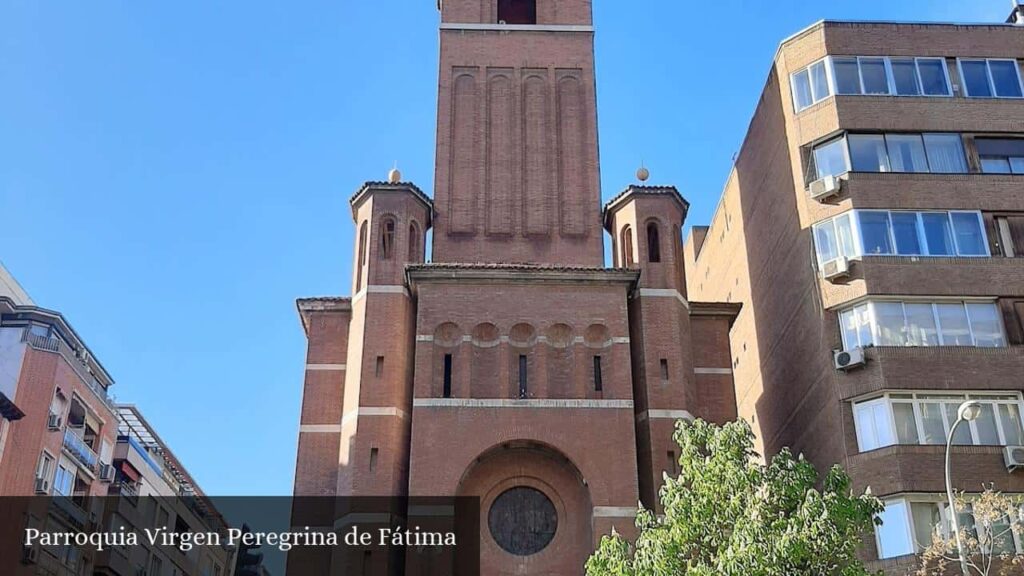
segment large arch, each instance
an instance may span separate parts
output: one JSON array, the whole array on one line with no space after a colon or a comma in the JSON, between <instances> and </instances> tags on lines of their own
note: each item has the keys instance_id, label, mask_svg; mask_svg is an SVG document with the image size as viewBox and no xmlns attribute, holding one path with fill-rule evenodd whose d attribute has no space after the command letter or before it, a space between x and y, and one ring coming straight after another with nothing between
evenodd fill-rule
<instances>
[{"instance_id":1,"label":"large arch","mask_svg":"<svg viewBox=\"0 0 1024 576\"><path fill-rule=\"evenodd\" d=\"M527 573L548 574L580 574L593 546L592 505L589 487L577 466L563 453L550 445L530 440L518 440L502 443L483 452L467 467L458 484L457 495L480 498L481 522L481 573L507 575ZM552 522L548 517L552 509L556 517L554 536L539 533L550 529ZM523 524L524 518L530 518L529 526Z\"/></svg>"}]
</instances>

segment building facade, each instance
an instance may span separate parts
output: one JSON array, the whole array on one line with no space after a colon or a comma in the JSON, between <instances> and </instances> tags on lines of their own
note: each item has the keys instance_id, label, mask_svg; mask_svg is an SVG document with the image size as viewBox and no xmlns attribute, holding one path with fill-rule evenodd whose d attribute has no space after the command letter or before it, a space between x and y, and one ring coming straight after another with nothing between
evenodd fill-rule
<instances>
[{"instance_id":1,"label":"building facade","mask_svg":"<svg viewBox=\"0 0 1024 576\"><path fill-rule=\"evenodd\" d=\"M842 22L822 21L783 41L710 227L695 227L686 242L687 286L693 299L738 302L743 306L730 335L739 416L753 423L761 450L769 455L788 445L823 468L839 462L851 473L857 490L868 488L885 500L884 524L864 552L877 566L898 574L948 513L944 504L943 461L946 437L961 402L975 398L983 404L982 417L959 430L952 456L956 489L978 492L986 482L1005 492L1024 492L1024 474L1003 447L1024 445L1021 416L1024 411L1024 138L1024 26L1008 24L978 25ZM1007 545L1024 551L1019 541Z\"/></svg>"},{"instance_id":2,"label":"building facade","mask_svg":"<svg viewBox=\"0 0 1024 576\"><path fill-rule=\"evenodd\" d=\"M176 533L225 533L228 526L214 505L136 406L120 404L116 407L118 419L118 432L112 463L114 478L108 489L109 498L105 499L102 520L108 530L117 531L122 528L142 534L144 530L164 527ZM97 554L96 568L92 574L107 576L131 576L142 574L149 576L228 576L233 572L235 551L225 545L196 546L186 551L174 546L156 546L141 538L139 545L123 548L112 547Z\"/></svg>"},{"instance_id":3,"label":"building facade","mask_svg":"<svg viewBox=\"0 0 1024 576\"><path fill-rule=\"evenodd\" d=\"M484 574L582 574L584 563L603 533L631 533L638 500L654 507L663 472L675 470L678 450L671 437L675 420L694 416L720 422L736 416L727 334L738 304L692 302L687 296L681 230L689 205L673 186L630 185L601 210L592 19L590 1L444 0L441 7L439 102L434 198L394 174L388 182L366 182L350 200L357 231L351 297L299 299L298 308L308 343L294 494L300 496L473 496L481 502L481 558ZM290 569L316 572L383 573L395 559L368 551L352 560L289 557ZM604 231L613 236L613 267L605 267ZM424 258L428 230L433 230L431 261Z\"/></svg>"},{"instance_id":4,"label":"building facade","mask_svg":"<svg viewBox=\"0 0 1024 576\"><path fill-rule=\"evenodd\" d=\"M6 529L36 528L48 532L89 532L152 528L164 525L171 529L223 529L224 523L186 471L133 406L116 405L107 392L114 381L61 313L38 307L4 267L0 266L0 489L0 496L7 498L0 523ZM0 537L0 571L14 575L77 576L99 574L110 576L225 576L234 565L231 551L215 547L196 547L188 555L169 547L114 547L100 552L73 545L23 547L20 538Z\"/></svg>"}]
</instances>

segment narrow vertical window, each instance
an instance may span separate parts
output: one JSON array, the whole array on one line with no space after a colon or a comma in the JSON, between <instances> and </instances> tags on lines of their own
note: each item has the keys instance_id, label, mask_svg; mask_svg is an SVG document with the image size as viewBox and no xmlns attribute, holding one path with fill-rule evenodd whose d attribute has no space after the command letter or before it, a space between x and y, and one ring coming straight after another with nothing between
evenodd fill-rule
<instances>
[{"instance_id":1,"label":"narrow vertical window","mask_svg":"<svg viewBox=\"0 0 1024 576\"><path fill-rule=\"evenodd\" d=\"M419 230L417 225L414 221L409 228L408 251L408 262L421 262L421 254L419 234Z\"/></svg>"},{"instance_id":2,"label":"narrow vertical window","mask_svg":"<svg viewBox=\"0 0 1024 576\"><path fill-rule=\"evenodd\" d=\"M624 267L631 267L635 264L633 253L633 244L631 227L627 225L623 229L621 233L621 241L623 256L623 263Z\"/></svg>"},{"instance_id":3,"label":"narrow vertical window","mask_svg":"<svg viewBox=\"0 0 1024 576\"><path fill-rule=\"evenodd\" d=\"M519 398L523 399L527 398L528 390L528 376L527 372L528 366L526 355L519 355Z\"/></svg>"},{"instance_id":4,"label":"narrow vertical window","mask_svg":"<svg viewBox=\"0 0 1024 576\"><path fill-rule=\"evenodd\" d=\"M384 356L377 356L376 359L375 372L375 376L380 378L383 374L384 368Z\"/></svg>"},{"instance_id":5,"label":"narrow vertical window","mask_svg":"<svg viewBox=\"0 0 1024 576\"><path fill-rule=\"evenodd\" d=\"M364 550L360 568L360 576L366 576L371 563L372 552L368 550Z\"/></svg>"},{"instance_id":6,"label":"narrow vertical window","mask_svg":"<svg viewBox=\"0 0 1024 576\"><path fill-rule=\"evenodd\" d=\"M356 280L356 292L360 291L362 287L363 270L365 266L367 246L366 247L367 233L367 223L365 220L360 227L360 230L357 259Z\"/></svg>"},{"instance_id":7,"label":"narrow vertical window","mask_svg":"<svg viewBox=\"0 0 1024 576\"><path fill-rule=\"evenodd\" d=\"M370 471L374 471L376 468L378 459L378 455L379 451L378 448L371 448L370 452L370 456L369 467Z\"/></svg>"},{"instance_id":8,"label":"narrow vertical window","mask_svg":"<svg viewBox=\"0 0 1024 576\"><path fill-rule=\"evenodd\" d=\"M660 240L658 227L656 223L651 222L647 226L648 262L657 263L661 261L660 246Z\"/></svg>"},{"instance_id":9,"label":"narrow vertical window","mask_svg":"<svg viewBox=\"0 0 1024 576\"><path fill-rule=\"evenodd\" d=\"M593 378L595 391L603 391L602 359L602 356L596 355L593 358Z\"/></svg>"},{"instance_id":10,"label":"narrow vertical window","mask_svg":"<svg viewBox=\"0 0 1024 576\"><path fill-rule=\"evenodd\" d=\"M669 379L668 364L667 359L662 358L664 359L660 359L661 378L666 381Z\"/></svg>"},{"instance_id":11,"label":"narrow vertical window","mask_svg":"<svg viewBox=\"0 0 1024 576\"><path fill-rule=\"evenodd\" d=\"M668 472L672 475L678 474L678 461L676 455L674 451L667 451L668 468Z\"/></svg>"},{"instance_id":12,"label":"narrow vertical window","mask_svg":"<svg viewBox=\"0 0 1024 576\"><path fill-rule=\"evenodd\" d=\"M391 218L386 218L382 225L381 234L381 258L386 260L392 258L394 250L395 234L396 225L395 220Z\"/></svg>"},{"instance_id":13,"label":"narrow vertical window","mask_svg":"<svg viewBox=\"0 0 1024 576\"><path fill-rule=\"evenodd\" d=\"M443 398L451 398L452 394L452 354L444 354L443 377Z\"/></svg>"}]
</instances>

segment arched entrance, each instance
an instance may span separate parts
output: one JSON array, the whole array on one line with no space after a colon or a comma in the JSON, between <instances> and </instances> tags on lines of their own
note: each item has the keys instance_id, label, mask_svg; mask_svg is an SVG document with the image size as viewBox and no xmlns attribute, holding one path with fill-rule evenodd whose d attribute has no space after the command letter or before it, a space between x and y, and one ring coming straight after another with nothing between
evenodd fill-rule
<instances>
[{"instance_id":1,"label":"arched entrance","mask_svg":"<svg viewBox=\"0 0 1024 576\"><path fill-rule=\"evenodd\" d=\"M576 466L561 452L547 445L530 441L514 441L495 446L479 456L464 473L459 484L457 495L479 497L481 506L481 574L532 574L577 576L583 574L583 567L592 549L592 506L588 487Z\"/></svg>"}]
</instances>

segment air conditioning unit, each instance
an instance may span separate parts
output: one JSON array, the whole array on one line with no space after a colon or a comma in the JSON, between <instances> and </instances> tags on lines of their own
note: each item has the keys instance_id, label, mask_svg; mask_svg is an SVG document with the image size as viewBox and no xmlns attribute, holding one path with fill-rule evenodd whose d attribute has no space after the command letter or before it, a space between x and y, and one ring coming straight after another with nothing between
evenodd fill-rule
<instances>
[{"instance_id":1,"label":"air conditioning unit","mask_svg":"<svg viewBox=\"0 0 1024 576\"><path fill-rule=\"evenodd\" d=\"M101 482L105 482L109 483L114 481L116 470L112 465L108 464L101 464L99 474L99 478Z\"/></svg>"},{"instance_id":2,"label":"air conditioning unit","mask_svg":"<svg viewBox=\"0 0 1024 576\"><path fill-rule=\"evenodd\" d=\"M39 550L35 547L28 546L24 547L23 546L21 562L24 564L36 564L38 561Z\"/></svg>"},{"instance_id":3,"label":"air conditioning unit","mask_svg":"<svg viewBox=\"0 0 1024 576\"><path fill-rule=\"evenodd\" d=\"M62 426L63 422L61 417L57 414L49 413L47 420L47 427L50 431L54 431L59 430Z\"/></svg>"},{"instance_id":4,"label":"air conditioning unit","mask_svg":"<svg viewBox=\"0 0 1024 576\"><path fill-rule=\"evenodd\" d=\"M1008 471L1013 472L1017 470L1024 469L1024 446L1006 446L1004 449L1004 461Z\"/></svg>"},{"instance_id":5,"label":"air conditioning unit","mask_svg":"<svg viewBox=\"0 0 1024 576\"><path fill-rule=\"evenodd\" d=\"M848 258L844 257L840 257L824 263L822 266L822 275L824 279L831 281L849 277L850 273L850 263Z\"/></svg>"},{"instance_id":6,"label":"air conditioning unit","mask_svg":"<svg viewBox=\"0 0 1024 576\"><path fill-rule=\"evenodd\" d=\"M841 191L841 185L842 181L836 176L827 176L812 182L808 188L811 198L818 201L822 201L831 197L838 195Z\"/></svg>"},{"instance_id":7,"label":"air conditioning unit","mask_svg":"<svg viewBox=\"0 0 1024 576\"><path fill-rule=\"evenodd\" d=\"M49 488L50 488L48 480L44 478L35 478L35 493L37 494L44 495L49 493Z\"/></svg>"},{"instance_id":8,"label":"air conditioning unit","mask_svg":"<svg viewBox=\"0 0 1024 576\"><path fill-rule=\"evenodd\" d=\"M837 370L847 371L859 367L864 366L866 362L863 348L857 347L849 350L840 350L834 351L834 365Z\"/></svg>"}]
</instances>

